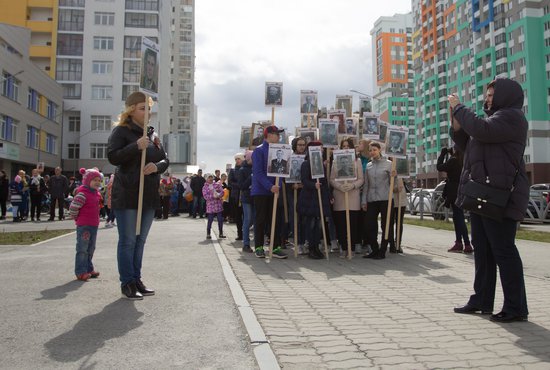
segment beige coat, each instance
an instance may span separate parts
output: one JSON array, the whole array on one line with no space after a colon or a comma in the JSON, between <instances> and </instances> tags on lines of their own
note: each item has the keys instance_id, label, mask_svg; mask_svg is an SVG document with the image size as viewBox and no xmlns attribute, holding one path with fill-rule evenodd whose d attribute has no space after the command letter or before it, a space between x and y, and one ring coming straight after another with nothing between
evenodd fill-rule
<instances>
[{"instance_id":1,"label":"beige coat","mask_svg":"<svg viewBox=\"0 0 550 370\"><path fill-rule=\"evenodd\" d=\"M335 181L336 173L334 163L330 175L330 183L333 188L333 196L334 198L333 211L345 211L345 194L342 190L342 185L346 183L353 184L355 189L348 191L349 205L349 210L360 210L361 208L360 196L361 188L364 182L364 179L361 160L357 158L356 163L356 167L357 179L354 181Z\"/></svg>"},{"instance_id":2,"label":"beige coat","mask_svg":"<svg viewBox=\"0 0 550 370\"><path fill-rule=\"evenodd\" d=\"M397 208L398 206L398 200L399 202L399 206L404 207L407 205L408 201L406 192L402 178L396 178L394 181L394 190L392 203L392 207Z\"/></svg>"}]
</instances>

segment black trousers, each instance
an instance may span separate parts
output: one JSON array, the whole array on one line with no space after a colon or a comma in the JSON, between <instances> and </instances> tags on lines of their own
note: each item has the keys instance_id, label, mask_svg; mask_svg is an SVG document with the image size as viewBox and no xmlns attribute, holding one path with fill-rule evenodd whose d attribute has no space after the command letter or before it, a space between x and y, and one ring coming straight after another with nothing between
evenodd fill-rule
<instances>
[{"instance_id":1,"label":"black trousers","mask_svg":"<svg viewBox=\"0 0 550 370\"><path fill-rule=\"evenodd\" d=\"M345 211L334 211L333 216L337 234L337 238L342 250L347 251L347 227L346 220ZM350 221L351 243L351 247L352 251L355 251L355 245L359 243L360 239L357 227L358 225L359 215L360 211L358 210L349 211L350 215Z\"/></svg>"},{"instance_id":2,"label":"black trousers","mask_svg":"<svg viewBox=\"0 0 550 370\"><path fill-rule=\"evenodd\" d=\"M41 194L31 194L30 197L31 207L30 214L31 212L31 217L33 220L36 214L36 219L40 219L41 207L42 199L43 195Z\"/></svg>"},{"instance_id":3,"label":"black trousers","mask_svg":"<svg viewBox=\"0 0 550 370\"><path fill-rule=\"evenodd\" d=\"M496 280L496 267L498 266L504 299L502 311L513 316L519 315L528 316L528 311L522 261L516 246L515 241L517 222L511 219L505 219L500 222L471 213L471 223L472 243L475 249L474 257L475 267L474 293L469 300L469 304L480 309L492 311L494 304Z\"/></svg>"},{"instance_id":4,"label":"black trousers","mask_svg":"<svg viewBox=\"0 0 550 370\"><path fill-rule=\"evenodd\" d=\"M231 208L231 215L233 219L237 226L238 238L242 238L242 227L243 221L242 212L242 208L243 207L239 206L239 202L238 199L232 198L230 198L231 205L230 210Z\"/></svg>"},{"instance_id":5,"label":"black trousers","mask_svg":"<svg viewBox=\"0 0 550 370\"><path fill-rule=\"evenodd\" d=\"M384 239L384 233L386 225L386 221L388 205L388 201L387 200L383 201L367 202L366 220L367 232L367 242L371 247L373 252L377 252L380 250L384 253L387 249L388 240ZM377 240L378 234L378 218L379 214L381 217L381 224L382 232L381 249ZM393 233L389 233L389 238L391 237Z\"/></svg>"},{"instance_id":6,"label":"black trousers","mask_svg":"<svg viewBox=\"0 0 550 370\"><path fill-rule=\"evenodd\" d=\"M50 219L54 220L55 216L55 213L56 203L59 208L59 217L60 219L64 218L64 197L51 197L50 210Z\"/></svg>"},{"instance_id":7,"label":"black trousers","mask_svg":"<svg viewBox=\"0 0 550 370\"><path fill-rule=\"evenodd\" d=\"M253 197L255 212L254 242L255 247L264 247L264 235L266 230L270 229L274 195L257 195ZM280 232L278 232L278 226L276 222L273 245L274 247L281 246Z\"/></svg>"}]
</instances>

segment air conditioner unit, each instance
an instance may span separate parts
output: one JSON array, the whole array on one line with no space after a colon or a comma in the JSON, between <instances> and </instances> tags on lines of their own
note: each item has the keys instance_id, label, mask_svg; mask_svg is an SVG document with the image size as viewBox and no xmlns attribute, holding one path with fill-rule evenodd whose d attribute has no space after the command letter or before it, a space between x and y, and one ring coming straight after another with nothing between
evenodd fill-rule
<instances>
[{"instance_id":1,"label":"air conditioner unit","mask_svg":"<svg viewBox=\"0 0 550 370\"><path fill-rule=\"evenodd\" d=\"M46 42L47 47L48 46L51 46L51 42L47 41L49 42Z\"/></svg>"}]
</instances>

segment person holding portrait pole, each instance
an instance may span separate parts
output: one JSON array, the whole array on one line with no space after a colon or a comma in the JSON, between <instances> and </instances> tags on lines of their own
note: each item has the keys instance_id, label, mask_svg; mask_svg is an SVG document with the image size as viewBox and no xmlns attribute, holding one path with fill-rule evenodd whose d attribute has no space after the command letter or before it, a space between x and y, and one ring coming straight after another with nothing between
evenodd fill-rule
<instances>
[{"instance_id":1,"label":"person holding portrait pole","mask_svg":"<svg viewBox=\"0 0 550 370\"><path fill-rule=\"evenodd\" d=\"M486 201L491 202L493 194L506 192L508 197L503 207L498 206L498 213L483 213L484 206L474 206L470 209L472 243L475 249L474 258L475 266L474 291L465 306L453 308L455 313L468 314L491 314L494 306L497 266L499 271L504 299L501 311L490 316L490 320L501 323L520 321L528 321L528 309L522 261L515 243L518 222L523 220L529 200L529 185L525 168L524 155L528 134L529 125L522 110L524 105L524 95L522 86L516 81L506 78L497 78L487 85L484 107L487 118L481 117L472 110L463 105L456 94L451 94L448 99L452 112L452 124L451 137L457 147L465 154L456 205L463 208L473 198L468 191L474 192L480 188L489 188L493 191L484 196Z\"/></svg>"},{"instance_id":2,"label":"person holding portrait pole","mask_svg":"<svg viewBox=\"0 0 550 370\"><path fill-rule=\"evenodd\" d=\"M125 109L120 116L108 140L108 150L107 154L109 162L116 167L111 196L111 203L117 217L117 226L119 237L117 248L117 256L122 295L126 298L132 300L143 299L143 295L153 295L155 291L145 287L141 279L141 271L144 248L148 233L151 226L156 208L160 207L160 201L157 195L160 182L160 174L165 172L169 165L165 152L160 143L155 144L152 139L154 128L147 127L146 116L146 110L150 109L152 102L143 92L134 92L127 97L125 104ZM143 192L148 195L143 197L140 231L136 236L139 197L140 175L143 171ZM145 166L141 169L141 162L142 152L145 152Z\"/></svg>"}]
</instances>

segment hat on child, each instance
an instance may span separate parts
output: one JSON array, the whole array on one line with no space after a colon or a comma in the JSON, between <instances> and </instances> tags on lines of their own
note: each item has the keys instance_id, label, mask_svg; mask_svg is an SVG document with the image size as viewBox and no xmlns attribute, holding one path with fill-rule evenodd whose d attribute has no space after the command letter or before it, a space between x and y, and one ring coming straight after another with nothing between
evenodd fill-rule
<instances>
[{"instance_id":1,"label":"hat on child","mask_svg":"<svg viewBox=\"0 0 550 370\"><path fill-rule=\"evenodd\" d=\"M81 168L79 172L82 174L82 184L86 186L90 186L91 181L95 178L98 177L101 179L103 176L99 171L98 169L94 167L95 168L89 169Z\"/></svg>"},{"instance_id":2,"label":"hat on child","mask_svg":"<svg viewBox=\"0 0 550 370\"><path fill-rule=\"evenodd\" d=\"M20 183L22 179L21 176L17 175L16 175L14 179L14 180L16 183Z\"/></svg>"}]
</instances>

